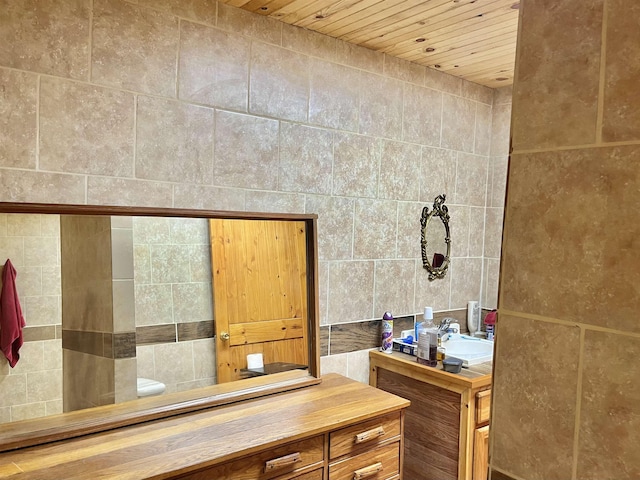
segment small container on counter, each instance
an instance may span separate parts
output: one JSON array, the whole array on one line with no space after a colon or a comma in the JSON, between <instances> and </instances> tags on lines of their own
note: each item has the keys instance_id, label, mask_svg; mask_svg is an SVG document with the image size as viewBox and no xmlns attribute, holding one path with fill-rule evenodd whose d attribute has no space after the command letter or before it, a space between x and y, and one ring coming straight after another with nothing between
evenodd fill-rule
<instances>
[{"instance_id":1,"label":"small container on counter","mask_svg":"<svg viewBox=\"0 0 640 480\"><path fill-rule=\"evenodd\" d=\"M385 353L392 353L393 349L393 317L391 312L385 312L383 316L382 323L382 333L381 346L380 350Z\"/></svg>"},{"instance_id":2,"label":"small container on counter","mask_svg":"<svg viewBox=\"0 0 640 480\"><path fill-rule=\"evenodd\" d=\"M442 362L443 370L450 373L460 373L462 366L462 360L456 358L451 357L445 358Z\"/></svg>"}]
</instances>

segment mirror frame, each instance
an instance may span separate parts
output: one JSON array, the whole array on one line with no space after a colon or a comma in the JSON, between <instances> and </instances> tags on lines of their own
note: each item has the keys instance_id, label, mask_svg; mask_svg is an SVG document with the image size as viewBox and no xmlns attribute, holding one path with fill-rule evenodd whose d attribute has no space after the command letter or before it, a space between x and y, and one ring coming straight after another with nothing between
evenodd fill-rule
<instances>
[{"instance_id":1,"label":"mirror frame","mask_svg":"<svg viewBox=\"0 0 640 480\"><path fill-rule=\"evenodd\" d=\"M443 278L446 274L450 262L451 244L449 221L450 218L447 207L445 204L446 194L441 194L436 197L433 204L433 208L430 212L428 205L423 208L420 221L421 225L421 250L423 266L429 273L429 280L432 281L438 278ZM445 229L445 236L444 240L446 244L446 252L445 257L442 263L439 267L434 267L431 262L426 251L427 245L427 230L430 223L435 217L442 221Z\"/></svg>"},{"instance_id":2,"label":"mirror frame","mask_svg":"<svg viewBox=\"0 0 640 480\"><path fill-rule=\"evenodd\" d=\"M251 378L159 396L140 399L27 420L5 423L0 430L0 452L12 450L104 431L130 425L288 391L320 383L320 350L318 290L317 214L284 214L167 208L25 203L0 202L0 213L131 216L209 218L255 220L260 219L305 221L306 232L309 333L308 337L309 359L308 370L296 370Z\"/></svg>"}]
</instances>

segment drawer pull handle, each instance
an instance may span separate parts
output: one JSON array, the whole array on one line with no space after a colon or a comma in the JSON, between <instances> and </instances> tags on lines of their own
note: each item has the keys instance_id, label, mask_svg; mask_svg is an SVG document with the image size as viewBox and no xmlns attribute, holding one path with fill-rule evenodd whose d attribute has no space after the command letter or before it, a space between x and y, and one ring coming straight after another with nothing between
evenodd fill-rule
<instances>
[{"instance_id":1,"label":"drawer pull handle","mask_svg":"<svg viewBox=\"0 0 640 480\"><path fill-rule=\"evenodd\" d=\"M379 426L371 430L366 431L355 435L355 444L359 444L362 443L379 438L379 437L384 436L385 432L383 427Z\"/></svg>"},{"instance_id":2,"label":"drawer pull handle","mask_svg":"<svg viewBox=\"0 0 640 480\"><path fill-rule=\"evenodd\" d=\"M354 471L353 480L359 480L367 478L371 476L375 475L381 471L382 471L383 467L381 462L379 462L374 464Z\"/></svg>"},{"instance_id":3,"label":"drawer pull handle","mask_svg":"<svg viewBox=\"0 0 640 480\"><path fill-rule=\"evenodd\" d=\"M268 472L277 469L290 466L296 463L301 461L301 456L300 452L296 452L291 454L280 457L275 459L269 460L265 462L265 472Z\"/></svg>"}]
</instances>

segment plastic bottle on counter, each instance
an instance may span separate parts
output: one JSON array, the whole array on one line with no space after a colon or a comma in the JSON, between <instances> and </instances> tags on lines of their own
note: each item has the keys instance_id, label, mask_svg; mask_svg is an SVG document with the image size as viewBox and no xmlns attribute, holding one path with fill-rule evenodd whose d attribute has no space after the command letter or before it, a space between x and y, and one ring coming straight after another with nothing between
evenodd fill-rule
<instances>
[{"instance_id":1,"label":"plastic bottle on counter","mask_svg":"<svg viewBox=\"0 0 640 480\"><path fill-rule=\"evenodd\" d=\"M418 329L417 362L423 365L434 367L437 365L438 333L438 327L433 323L431 310L428 306L425 310L424 321L419 325Z\"/></svg>"},{"instance_id":2,"label":"plastic bottle on counter","mask_svg":"<svg viewBox=\"0 0 640 480\"><path fill-rule=\"evenodd\" d=\"M484 320L486 333L487 333L487 340L494 340L495 332L495 326L497 314L497 311L494 309L486 315Z\"/></svg>"}]
</instances>

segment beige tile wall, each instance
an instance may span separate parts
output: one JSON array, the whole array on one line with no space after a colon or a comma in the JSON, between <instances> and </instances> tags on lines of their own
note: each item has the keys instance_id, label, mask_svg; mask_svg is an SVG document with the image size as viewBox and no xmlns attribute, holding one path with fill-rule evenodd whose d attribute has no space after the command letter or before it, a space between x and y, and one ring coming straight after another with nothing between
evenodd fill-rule
<instances>
[{"instance_id":1,"label":"beige tile wall","mask_svg":"<svg viewBox=\"0 0 640 480\"><path fill-rule=\"evenodd\" d=\"M464 308L469 299L495 302L493 294L483 295L483 283L495 284L496 267L483 257L479 239L484 237L483 209L488 205L490 180L499 166L493 159L493 90L428 69L212 1L166 2L107 0L55 0L28 8L18 1L6 9L0 41L0 122L10 128L0 129L0 201L43 202L319 213L320 303L323 324L378 319L386 309L400 315L420 312L426 304L438 310ZM419 255L419 215L422 207L443 192L458 221L451 226L455 252L450 273L443 281L428 282ZM405 282L389 285L390 272L397 272Z\"/></svg>"},{"instance_id":2,"label":"beige tile wall","mask_svg":"<svg viewBox=\"0 0 640 480\"><path fill-rule=\"evenodd\" d=\"M640 4L618 0L570 0L551 6L544 0L523 0L513 99L513 150L509 166L495 363L490 462L496 477L523 480L616 480L638 478L640 471L640 399L639 378L640 330L637 311L640 306L639 212L640 99L638 95L640 40Z\"/></svg>"},{"instance_id":3,"label":"beige tile wall","mask_svg":"<svg viewBox=\"0 0 640 480\"><path fill-rule=\"evenodd\" d=\"M132 243L134 255L135 321L137 327L207 321L213 321L213 304L211 262L207 221L203 219L192 219L145 217L132 217L133 234ZM136 349L138 377L149 378L165 383L167 392L179 391L216 383L215 341L211 338L206 339L151 345L139 345Z\"/></svg>"},{"instance_id":4,"label":"beige tile wall","mask_svg":"<svg viewBox=\"0 0 640 480\"><path fill-rule=\"evenodd\" d=\"M58 215L0 214L0 266L10 259L17 272L16 285L25 321L28 327L61 326L61 309L59 224ZM60 339L25 342L20 351L20 360L12 370L4 357L0 357L0 423L13 421L62 412L62 347Z\"/></svg>"}]
</instances>

